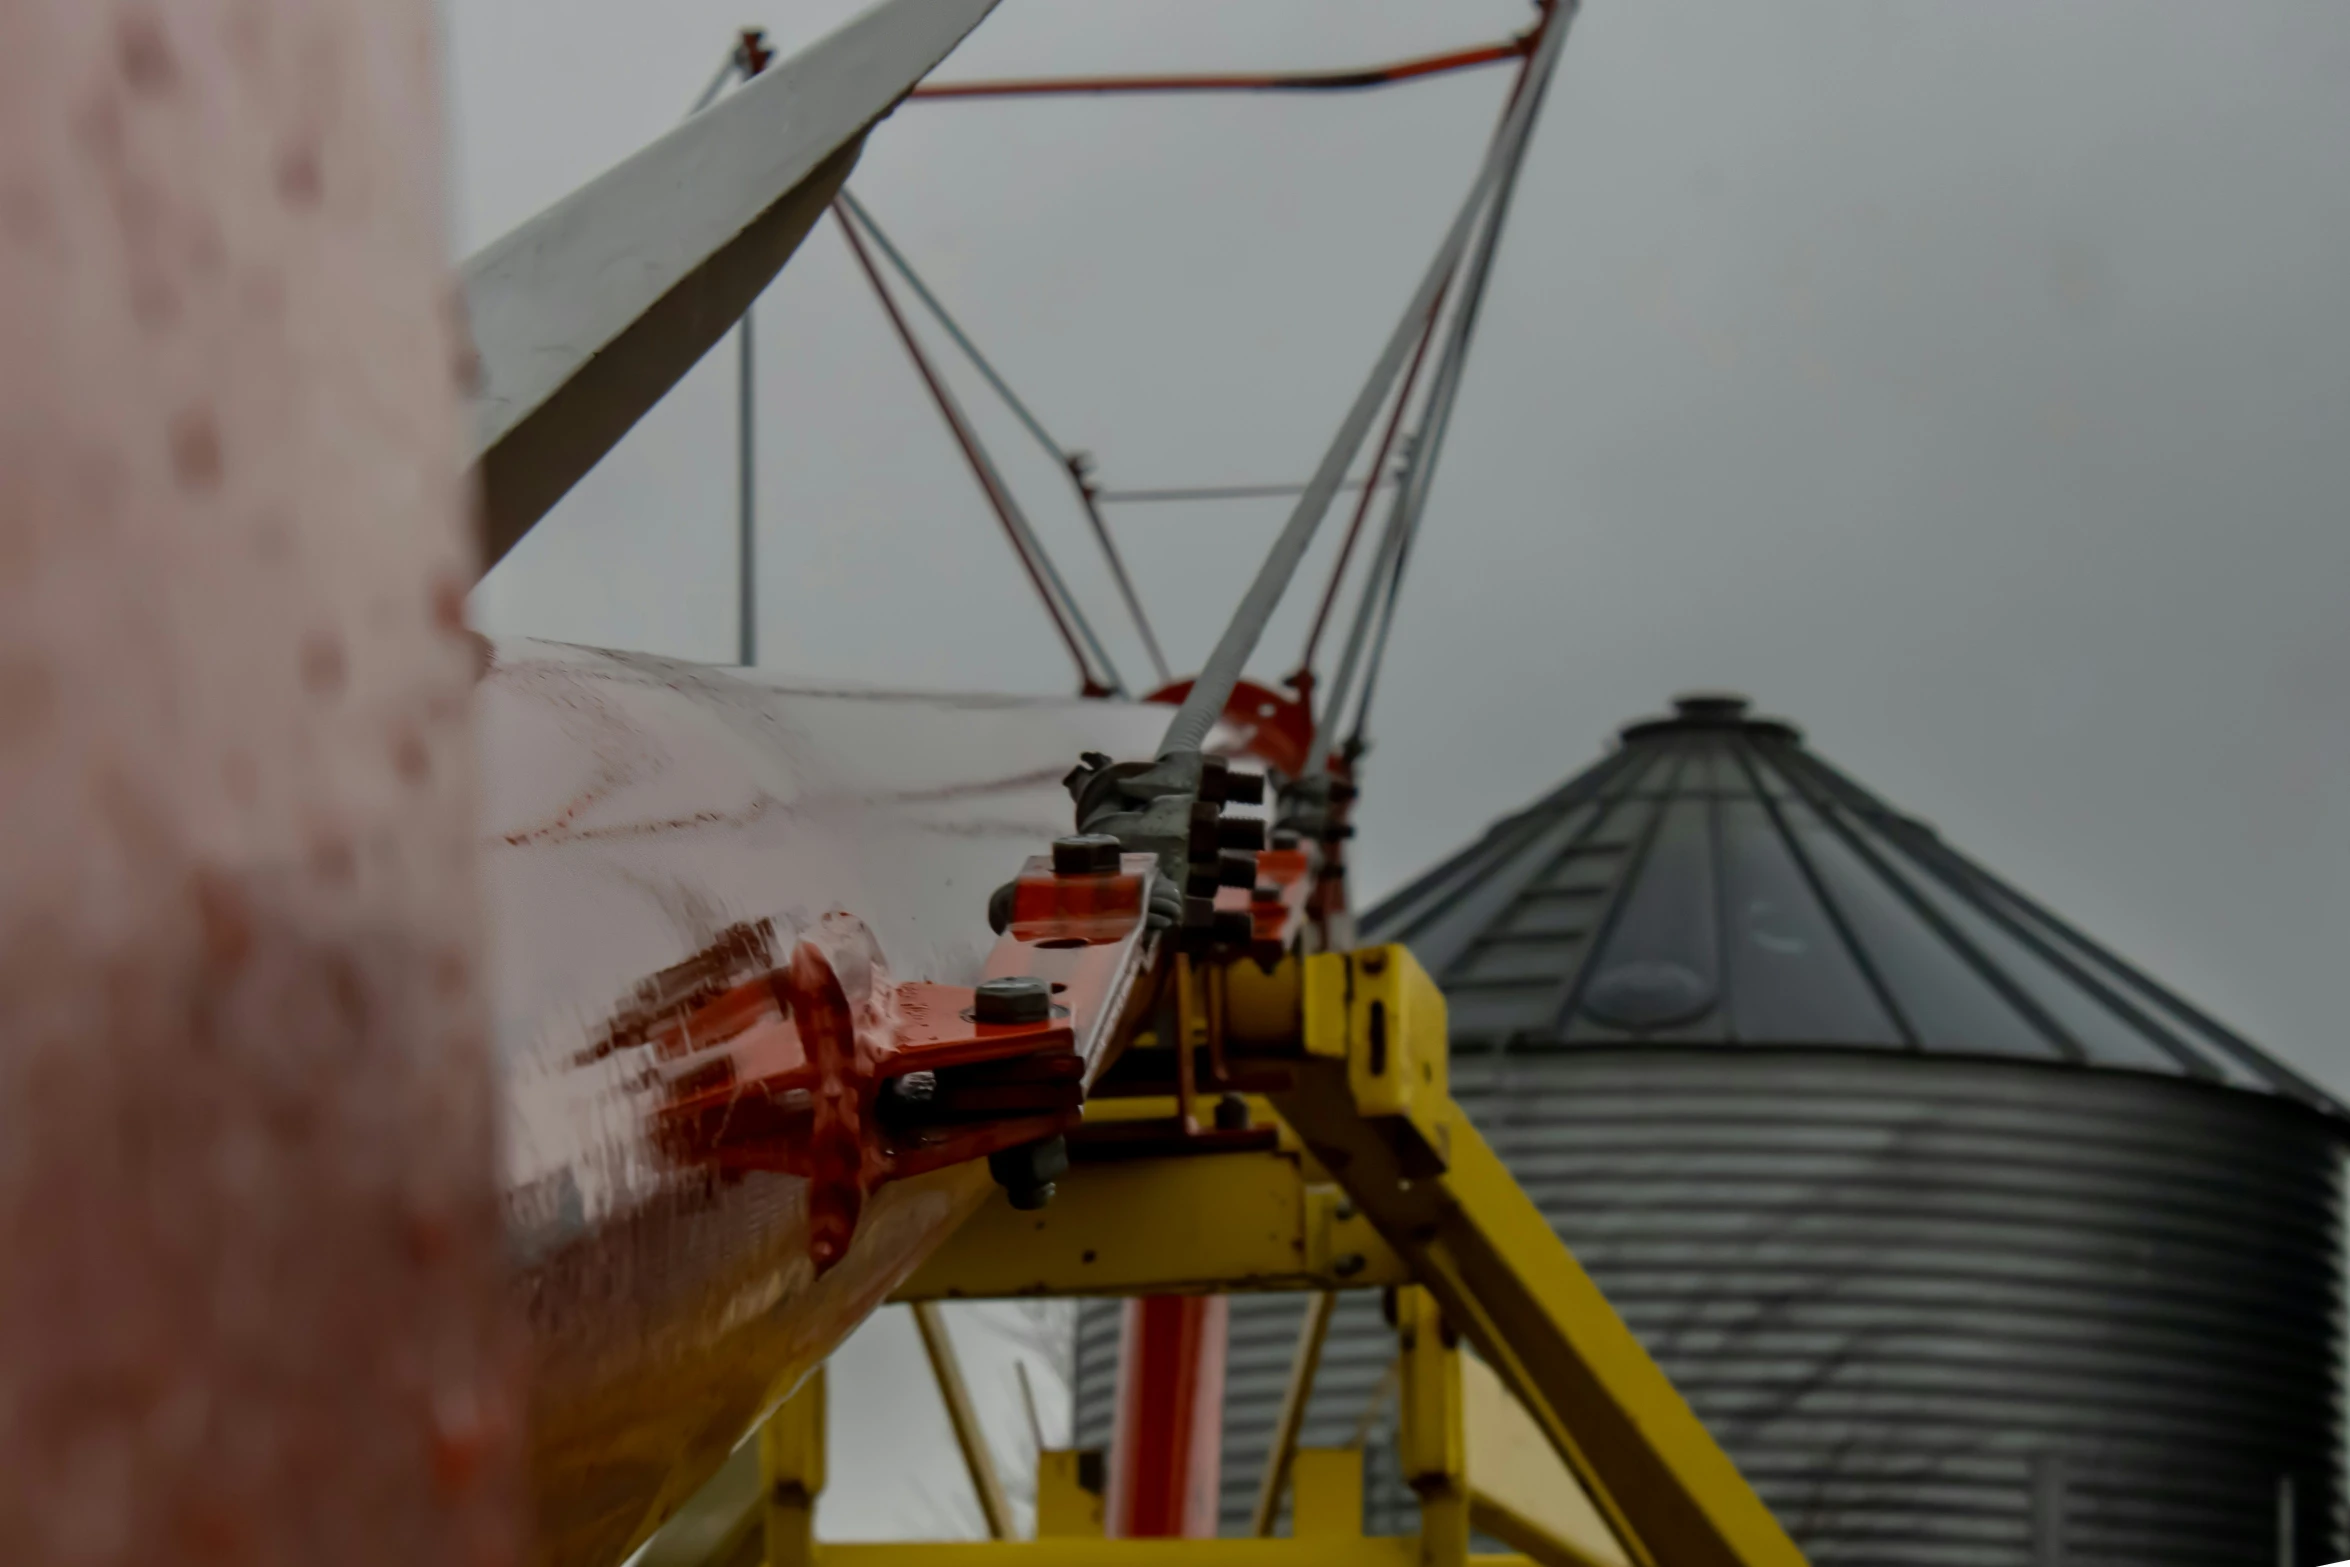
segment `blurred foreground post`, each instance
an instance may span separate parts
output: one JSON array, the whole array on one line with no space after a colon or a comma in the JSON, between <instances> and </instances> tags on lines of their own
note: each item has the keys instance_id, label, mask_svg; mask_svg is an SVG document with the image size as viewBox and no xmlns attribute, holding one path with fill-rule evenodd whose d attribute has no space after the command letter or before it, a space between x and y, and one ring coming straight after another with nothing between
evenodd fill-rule
<instances>
[{"instance_id":1,"label":"blurred foreground post","mask_svg":"<svg viewBox=\"0 0 2350 1567\"><path fill-rule=\"evenodd\" d=\"M508 1372L472 842L471 639L462 621L473 548L464 527L431 0L23 0L0 8L0 1535L13 1562L485 1567L516 1558L519 1424Z\"/></svg>"}]
</instances>

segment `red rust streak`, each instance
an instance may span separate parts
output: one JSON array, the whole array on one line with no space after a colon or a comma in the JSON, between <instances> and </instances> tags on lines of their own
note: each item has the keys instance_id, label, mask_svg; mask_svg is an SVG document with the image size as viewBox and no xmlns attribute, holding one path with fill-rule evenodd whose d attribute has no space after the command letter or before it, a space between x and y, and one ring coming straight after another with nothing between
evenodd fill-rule
<instances>
[{"instance_id":1,"label":"red rust streak","mask_svg":"<svg viewBox=\"0 0 2350 1567\"><path fill-rule=\"evenodd\" d=\"M913 100L1087 94L1139 94L1234 91L1345 91L1379 87L1523 57L1529 52L1535 34L1529 33L1502 42L1379 65L1338 71L1042 78L933 83L915 87L908 96Z\"/></svg>"},{"instance_id":2,"label":"red rust streak","mask_svg":"<svg viewBox=\"0 0 2350 1567\"><path fill-rule=\"evenodd\" d=\"M503 843L519 848L533 844L605 841L648 836L715 826L746 826L762 817L776 802L764 796L744 809L733 811L705 810L681 817L577 829L568 828L561 820L538 828L522 829L502 836Z\"/></svg>"}]
</instances>

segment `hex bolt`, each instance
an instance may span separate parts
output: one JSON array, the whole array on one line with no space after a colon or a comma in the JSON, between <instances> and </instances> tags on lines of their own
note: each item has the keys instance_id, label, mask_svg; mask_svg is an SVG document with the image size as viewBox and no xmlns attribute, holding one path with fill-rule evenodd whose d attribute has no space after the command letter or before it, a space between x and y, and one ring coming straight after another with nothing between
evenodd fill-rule
<instances>
[{"instance_id":1,"label":"hex bolt","mask_svg":"<svg viewBox=\"0 0 2350 1567\"><path fill-rule=\"evenodd\" d=\"M1047 1205L1055 1193L1057 1179L1068 1171L1069 1161L1066 1139L1058 1136L994 1153L989 1156L990 1173L1004 1189L1011 1207L1020 1211L1033 1211Z\"/></svg>"},{"instance_id":2,"label":"hex bolt","mask_svg":"<svg viewBox=\"0 0 2350 1567\"><path fill-rule=\"evenodd\" d=\"M1054 873L1060 876L1090 875L1116 872L1120 867L1121 844L1116 837L1105 834L1083 834L1057 838L1051 847Z\"/></svg>"},{"instance_id":3,"label":"hex bolt","mask_svg":"<svg viewBox=\"0 0 2350 1567\"><path fill-rule=\"evenodd\" d=\"M1194 802L1190 809L1187 840L1187 857L1194 861L1210 859L1216 852L1220 844L1221 814L1216 804L1202 800Z\"/></svg>"},{"instance_id":4,"label":"hex bolt","mask_svg":"<svg viewBox=\"0 0 2350 1567\"><path fill-rule=\"evenodd\" d=\"M1219 910L1215 912L1211 929L1211 940L1219 945L1245 945L1253 940L1255 932L1254 917L1246 910Z\"/></svg>"},{"instance_id":5,"label":"hex bolt","mask_svg":"<svg viewBox=\"0 0 2350 1567\"><path fill-rule=\"evenodd\" d=\"M1219 852L1217 867L1219 885L1230 887L1253 887L1256 881L1257 863L1255 854L1243 851L1224 850Z\"/></svg>"},{"instance_id":6,"label":"hex bolt","mask_svg":"<svg viewBox=\"0 0 2350 1567\"><path fill-rule=\"evenodd\" d=\"M1266 845L1266 825L1260 818L1226 818L1217 823L1218 846L1224 849L1254 851L1263 849Z\"/></svg>"},{"instance_id":7,"label":"hex bolt","mask_svg":"<svg viewBox=\"0 0 2350 1567\"><path fill-rule=\"evenodd\" d=\"M1269 905L1278 904L1283 901L1283 890L1277 883L1263 882L1255 886L1252 893L1252 902L1259 905Z\"/></svg>"},{"instance_id":8,"label":"hex bolt","mask_svg":"<svg viewBox=\"0 0 2350 1567\"><path fill-rule=\"evenodd\" d=\"M1294 851L1302 847L1302 838L1298 832L1288 829L1281 829L1271 833L1271 848L1283 851Z\"/></svg>"},{"instance_id":9,"label":"hex bolt","mask_svg":"<svg viewBox=\"0 0 2350 1567\"><path fill-rule=\"evenodd\" d=\"M1228 775L1225 795L1233 803L1248 805L1261 804L1265 797L1265 776L1260 772L1231 771Z\"/></svg>"},{"instance_id":10,"label":"hex bolt","mask_svg":"<svg viewBox=\"0 0 2350 1567\"><path fill-rule=\"evenodd\" d=\"M1014 976L983 981L975 990L974 1020L983 1024L1025 1024L1045 1021L1051 1016L1051 991L1046 981L1030 976Z\"/></svg>"}]
</instances>

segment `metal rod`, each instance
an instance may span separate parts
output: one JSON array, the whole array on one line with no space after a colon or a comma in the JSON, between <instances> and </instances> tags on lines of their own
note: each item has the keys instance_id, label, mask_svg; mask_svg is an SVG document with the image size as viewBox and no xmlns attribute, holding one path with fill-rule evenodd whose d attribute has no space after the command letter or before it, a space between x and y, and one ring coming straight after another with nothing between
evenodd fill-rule
<instances>
[{"instance_id":1,"label":"metal rod","mask_svg":"<svg viewBox=\"0 0 2350 1567\"><path fill-rule=\"evenodd\" d=\"M1251 1533L1259 1538L1271 1536L1283 1493L1287 1485L1338 1296L1335 1291L1321 1291L1310 1297L1302 1323L1252 1515Z\"/></svg>"},{"instance_id":2,"label":"metal rod","mask_svg":"<svg viewBox=\"0 0 2350 1567\"><path fill-rule=\"evenodd\" d=\"M1301 689L1310 692L1314 658L1376 493L1373 487L1364 485L1300 655ZM1434 337L1445 293L1439 290L1393 402L1391 415L1382 433L1372 465L1374 475L1385 471L1428 349Z\"/></svg>"},{"instance_id":3,"label":"metal rod","mask_svg":"<svg viewBox=\"0 0 2350 1567\"><path fill-rule=\"evenodd\" d=\"M733 78L742 65L743 56L739 43L729 53L724 63L697 97L688 112L688 118L706 109Z\"/></svg>"},{"instance_id":4,"label":"metal rod","mask_svg":"<svg viewBox=\"0 0 2350 1567\"><path fill-rule=\"evenodd\" d=\"M1094 498L1104 504L1124 504L1281 498L1302 495L1308 487L1304 484L1286 483L1096 491ZM1375 483L1379 487L1386 487L1395 481L1384 475L1376 479L1352 478L1345 480L1338 488L1343 491L1359 490Z\"/></svg>"},{"instance_id":5,"label":"metal rod","mask_svg":"<svg viewBox=\"0 0 2350 1567\"><path fill-rule=\"evenodd\" d=\"M969 1475L990 1540L1010 1540L1013 1530L1011 1509L939 1305L933 1302L916 1302L910 1308L941 1395L951 1427Z\"/></svg>"},{"instance_id":6,"label":"metal rod","mask_svg":"<svg viewBox=\"0 0 2350 1567\"><path fill-rule=\"evenodd\" d=\"M844 187L839 199L919 300L1031 436L1069 476L1122 597L1162 683L1172 678L1170 671L1114 541L1098 511L1081 455L1063 448L993 366L860 201Z\"/></svg>"},{"instance_id":7,"label":"metal rod","mask_svg":"<svg viewBox=\"0 0 2350 1567\"><path fill-rule=\"evenodd\" d=\"M1236 91L1342 91L1383 86L1506 61L1530 52L1533 33L1492 44L1367 67L1323 72L1252 73L1011 79L939 83L916 88L909 97L927 100L988 97Z\"/></svg>"},{"instance_id":8,"label":"metal rod","mask_svg":"<svg viewBox=\"0 0 2350 1567\"><path fill-rule=\"evenodd\" d=\"M1085 514L1096 536L1117 586L1162 686L1172 681L1172 672L1100 509L1081 454L1071 454L1065 464Z\"/></svg>"},{"instance_id":9,"label":"metal rod","mask_svg":"<svg viewBox=\"0 0 2350 1567\"><path fill-rule=\"evenodd\" d=\"M996 0L883 0L827 37L710 106L474 255L461 268L465 314L476 352L473 433L485 569L507 553L664 395L714 349L823 215L878 120L991 10Z\"/></svg>"},{"instance_id":10,"label":"metal rod","mask_svg":"<svg viewBox=\"0 0 2350 1567\"><path fill-rule=\"evenodd\" d=\"M1547 93L1550 68L1530 59L1513 93L1512 112L1522 112L1522 130L1507 151L1495 185L1490 212L1469 262L1461 293L1412 446L1412 459L1388 524L1393 537L1383 589L1376 599L1371 595L1383 580L1375 573L1366 580L1366 593L1357 623L1376 606L1378 631L1370 650L1350 745L1359 748L1410 552L1449 425L1460 382L1532 130ZM1351 666L1332 692L1309 755L1309 773L1327 766L1327 749L1319 743L1320 732L1338 733L1343 700L1351 680ZM1577 13L1578 0L1558 0L1545 23L1563 33ZM1350 632L1350 648L1358 641Z\"/></svg>"},{"instance_id":11,"label":"metal rod","mask_svg":"<svg viewBox=\"0 0 2350 1567\"><path fill-rule=\"evenodd\" d=\"M1355 454L1406 359L1426 313L1463 252L1488 195L1508 165L1531 120L1538 93L1519 93L1448 231L1293 512L1162 739L1161 756L1195 755L1219 716L1314 535ZM1563 4L1547 16L1528 68L1536 81L1546 80L1566 36L1571 6Z\"/></svg>"},{"instance_id":12,"label":"metal rod","mask_svg":"<svg viewBox=\"0 0 2350 1567\"><path fill-rule=\"evenodd\" d=\"M1085 694L1125 695L1123 682L1020 511L955 398L928 359L871 258L846 207L834 205L842 233L974 473L1079 670ZM1109 680L1108 686L1098 685L1086 656L1089 648Z\"/></svg>"},{"instance_id":13,"label":"metal rod","mask_svg":"<svg viewBox=\"0 0 2350 1567\"><path fill-rule=\"evenodd\" d=\"M1034 1453L1041 1455L1047 1444L1027 1362L1021 1359L1015 1362L1015 1372Z\"/></svg>"},{"instance_id":14,"label":"metal rod","mask_svg":"<svg viewBox=\"0 0 2350 1567\"><path fill-rule=\"evenodd\" d=\"M739 327L738 467L739 504L738 535L738 662L746 668L757 663L756 556L755 344L753 311L746 308Z\"/></svg>"},{"instance_id":15,"label":"metal rod","mask_svg":"<svg viewBox=\"0 0 2350 1567\"><path fill-rule=\"evenodd\" d=\"M1056 441L988 360L855 195L844 187L839 199L911 290L1037 443L1059 464L1067 462L1069 453Z\"/></svg>"}]
</instances>

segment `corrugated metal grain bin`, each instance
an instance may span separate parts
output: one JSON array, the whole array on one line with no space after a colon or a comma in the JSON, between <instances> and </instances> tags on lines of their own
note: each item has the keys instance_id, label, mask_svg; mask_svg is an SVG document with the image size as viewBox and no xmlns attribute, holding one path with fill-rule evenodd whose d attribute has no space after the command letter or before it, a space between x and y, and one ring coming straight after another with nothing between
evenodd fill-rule
<instances>
[{"instance_id":1,"label":"corrugated metal grain bin","mask_svg":"<svg viewBox=\"0 0 2350 1567\"><path fill-rule=\"evenodd\" d=\"M2241 1567L2342 1557L2341 1107L2319 1090L2070 928L1814 757L1789 725L1750 717L1738 698L1688 698L1673 717L1631 726L1612 755L1401 892L1364 921L1372 939L1408 941L1449 994L1458 1095L1539 1204L1815 1562L1873 1567ZM1235 1303L1226 1450L1226 1528L1243 1530L1303 1303L1269 1296ZM1335 1324L1306 1439L1340 1443L1367 1429L1379 1472L1390 1336L1366 1295ZM1116 1319L1090 1305L1080 1318L1080 1437L1106 1433ZM1410 1498L1389 1480L1366 1503L1377 1527L1409 1528Z\"/></svg>"}]
</instances>

